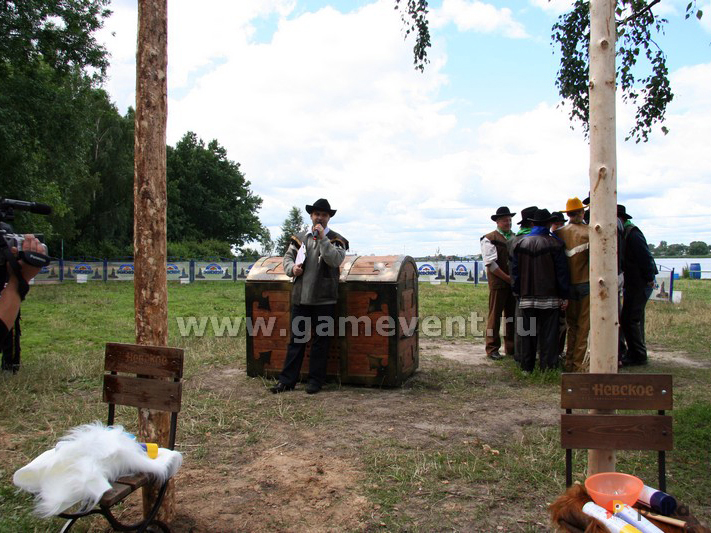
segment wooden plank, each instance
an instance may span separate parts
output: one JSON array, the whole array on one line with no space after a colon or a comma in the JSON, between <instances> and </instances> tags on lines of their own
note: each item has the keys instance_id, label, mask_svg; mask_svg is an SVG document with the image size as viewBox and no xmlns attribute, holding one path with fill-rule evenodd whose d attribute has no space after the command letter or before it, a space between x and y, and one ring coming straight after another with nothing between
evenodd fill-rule
<instances>
[{"instance_id":1,"label":"wooden plank","mask_svg":"<svg viewBox=\"0 0 711 533\"><path fill-rule=\"evenodd\" d=\"M159 346L155 346L115 343L107 343L105 350L105 371L121 372L144 375L154 377L182 378L183 364L184 353L182 349Z\"/></svg>"},{"instance_id":2,"label":"wooden plank","mask_svg":"<svg viewBox=\"0 0 711 533\"><path fill-rule=\"evenodd\" d=\"M663 415L604 415L582 414L561 414L561 447L568 449L631 450L673 450L672 416Z\"/></svg>"},{"instance_id":3,"label":"wooden plank","mask_svg":"<svg viewBox=\"0 0 711 533\"><path fill-rule=\"evenodd\" d=\"M103 401L109 403L166 411L179 412L181 407L182 383L156 379L104 374Z\"/></svg>"},{"instance_id":4,"label":"wooden plank","mask_svg":"<svg viewBox=\"0 0 711 533\"><path fill-rule=\"evenodd\" d=\"M276 350L281 349L285 350L287 346L289 341L289 337L255 337L253 343L254 348L254 352L261 352L271 350Z\"/></svg>"},{"instance_id":5,"label":"wooden plank","mask_svg":"<svg viewBox=\"0 0 711 533\"><path fill-rule=\"evenodd\" d=\"M134 490L148 484L151 478L148 474L144 473L140 473L132 475L123 476L117 479L115 483L121 483L121 484L130 486Z\"/></svg>"},{"instance_id":6,"label":"wooden plank","mask_svg":"<svg viewBox=\"0 0 711 533\"><path fill-rule=\"evenodd\" d=\"M134 490L131 486L116 482L114 482L111 489L107 490L102 496L99 503L102 507L110 507L121 501L131 494Z\"/></svg>"},{"instance_id":7,"label":"wooden plank","mask_svg":"<svg viewBox=\"0 0 711 533\"><path fill-rule=\"evenodd\" d=\"M605 374L563 373L561 383L561 407L565 409L600 409L669 410L673 408L672 376L664 374Z\"/></svg>"},{"instance_id":8,"label":"wooden plank","mask_svg":"<svg viewBox=\"0 0 711 533\"><path fill-rule=\"evenodd\" d=\"M291 299L291 293L287 291L273 290L264 290L261 295L266 298L269 298L270 302L283 302L290 303Z\"/></svg>"}]
</instances>

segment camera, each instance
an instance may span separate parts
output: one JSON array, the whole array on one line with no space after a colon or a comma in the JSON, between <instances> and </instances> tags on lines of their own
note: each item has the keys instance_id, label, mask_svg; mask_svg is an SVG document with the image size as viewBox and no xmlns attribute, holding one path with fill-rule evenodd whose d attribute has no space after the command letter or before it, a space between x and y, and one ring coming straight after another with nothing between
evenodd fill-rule
<instances>
[{"instance_id":1,"label":"camera","mask_svg":"<svg viewBox=\"0 0 711 533\"><path fill-rule=\"evenodd\" d=\"M24 235L9 233L7 229L3 227L0 227L0 237L4 238L5 245L11 249L15 247L18 251L18 258L26 263L36 267L40 267L47 266L50 261L47 255L48 250L46 245L42 243L44 249L44 253L32 252L27 252L22 250L24 239ZM6 265L6 258L4 254L0 256L0 266ZM5 248L1 244L0 247Z\"/></svg>"},{"instance_id":2,"label":"camera","mask_svg":"<svg viewBox=\"0 0 711 533\"><path fill-rule=\"evenodd\" d=\"M29 285L22 275L22 267L18 260L22 261L25 265L30 265L38 268L49 264L50 258L46 255L47 249L44 245L43 253L23 250L24 236L15 234L8 222L14 220L14 209L26 210L38 214L47 215L51 213L51 207L43 204L0 198L0 287L2 289L11 272L17 280L17 291L22 302L29 289ZM3 324L7 328L0 341L0 349L2 351L1 370L16 373L20 367L20 308L15 309L11 308L14 314L13 324ZM18 249L16 253L12 253L14 248Z\"/></svg>"},{"instance_id":3,"label":"camera","mask_svg":"<svg viewBox=\"0 0 711 533\"><path fill-rule=\"evenodd\" d=\"M47 255L47 247L43 244L45 253L31 252L26 252L21 249L24 241L24 236L19 234L14 233L12 227L7 223L14 220L14 209L26 210L36 214L47 215L51 214L52 210L50 206L40 203L0 198L0 267L3 267L11 257L9 251L15 248L18 250L18 258L24 262L36 267L48 266L50 260Z\"/></svg>"}]
</instances>

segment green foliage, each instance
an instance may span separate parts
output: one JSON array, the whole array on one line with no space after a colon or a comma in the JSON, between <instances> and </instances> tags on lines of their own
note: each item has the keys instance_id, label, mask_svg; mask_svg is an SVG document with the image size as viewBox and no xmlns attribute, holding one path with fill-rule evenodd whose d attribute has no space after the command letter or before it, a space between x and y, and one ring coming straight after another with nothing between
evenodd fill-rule
<instances>
[{"instance_id":1,"label":"green foliage","mask_svg":"<svg viewBox=\"0 0 711 533\"><path fill-rule=\"evenodd\" d=\"M93 178L84 161L90 144L90 127L94 85L101 80L108 63L106 50L96 42L93 33L103 26L103 20L110 12L104 8L109 0L27 0L22 2L3 2L0 8L0 88L0 186L3 196L46 203L54 206L54 214L47 218L18 213L15 230L42 233L49 239L74 238L77 217L86 215L88 196L95 187Z\"/></svg>"},{"instance_id":2,"label":"green foliage","mask_svg":"<svg viewBox=\"0 0 711 533\"><path fill-rule=\"evenodd\" d=\"M276 242L276 254L280 256L284 255L289 245L290 238L295 235L306 229L307 225L304 220L301 210L297 207L293 206L290 211L288 216L285 220L281 227L282 234Z\"/></svg>"},{"instance_id":3,"label":"green foliage","mask_svg":"<svg viewBox=\"0 0 711 533\"><path fill-rule=\"evenodd\" d=\"M121 116L105 91L98 88L108 65L107 51L96 42L94 35L109 14L109 0L25 0L0 3L0 137L0 190L3 197L42 202L51 205L54 211L48 218L16 212L15 231L43 233L52 254L58 256L63 245L65 257L119 257L132 255L133 207L134 111ZM175 256L189 249L188 257L231 256L231 248L252 240L271 241L256 216L262 199L252 194L238 164L227 159L225 149L214 140L206 146L193 133L189 133L173 148L168 148L169 241L189 241Z\"/></svg>"},{"instance_id":4,"label":"green foliage","mask_svg":"<svg viewBox=\"0 0 711 533\"><path fill-rule=\"evenodd\" d=\"M39 64L32 72L10 69L7 76L0 76L0 172L3 196L46 203L54 207L54 214L46 218L22 214L18 216L16 229L26 231L40 231L50 238L61 235L66 239L73 238L77 217L84 216L88 209L88 195L96 186L85 162L90 143L90 122L93 89L87 77L78 71L59 78L47 65Z\"/></svg>"},{"instance_id":5,"label":"green foliage","mask_svg":"<svg viewBox=\"0 0 711 533\"><path fill-rule=\"evenodd\" d=\"M215 239L208 239L206 240L185 240L178 242L169 241L167 247L168 257L174 258L207 260L218 259L226 259L234 257L229 243Z\"/></svg>"},{"instance_id":6,"label":"green foliage","mask_svg":"<svg viewBox=\"0 0 711 533\"><path fill-rule=\"evenodd\" d=\"M667 247L667 252L666 252L668 256L681 256L686 254L688 250L688 246L683 244L672 244Z\"/></svg>"},{"instance_id":7,"label":"green foliage","mask_svg":"<svg viewBox=\"0 0 711 533\"><path fill-rule=\"evenodd\" d=\"M646 141L653 126L664 121L666 109L673 97L669 80L665 54L655 41L655 36L662 34L668 21L653 13L653 7L661 0L621 0L616 10L618 35L617 42L617 82L621 90L623 100L636 106L635 123L626 139L632 138L637 142ZM586 136L588 132L589 114L588 82L589 74L589 55L588 51L590 34L589 0L576 0L570 12L562 15L552 29L552 37L555 45L560 48L561 60L556 83L559 93L570 106L570 119L582 123ZM700 11L695 8L695 1L687 5L687 17L692 11L700 18ZM661 127L664 134L668 132L667 127Z\"/></svg>"},{"instance_id":8,"label":"green foliage","mask_svg":"<svg viewBox=\"0 0 711 533\"><path fill-rule=\"evenodd\" d=\"M711 251L709 245L702 241L693 241L688 245L681 243L675 243L669 244L665 241L661 241L658 247L650 244L649 247L650 251L654 257L692 257L707 256Z\"/></svg>"},{"instance_id":9,"label":"green foliage","mask_svg":"<svg viewBox=\"0 0 711 533\"><path fill-rule=\"evenodd\" d=\"M709 252L709 246L705 242L701 241L692 241L689 245L687 251L690 256L694 256L707 255Z\"/></svg>"},{"instance_id":10,"label":"green foliage","mask_svg":"<svg viewBox=\"0 0 711 533\"><path fill-rule=\"evenodd\" d=\"M94 33L103 26L103 20L112 13L106 8L110 0L25 0L12 2L5 0L0 8L0 35L4 36L0 42L0 69L11 66L33 72L40 64L46 64L60 75L67 74L90 67L103 75L108 65L107 51L95 40Z\"/></svg>"},{"instance_id":11,"label":"green foliage","mask_svg":"<svg viewBox=\"0 0 711 533\"><path fill-rule=\"evenodd\" d=\"M262 203L261 197L252 194L249 183L241 172L238 164L228 159L226 150L214 139L207 145L192 132L187 132L174 148L168 147L167 156L168 178L168 239L174 241L203 239L207 237L225 242L240 248L247 242L259 239L264 230L256 214Z\"/></svg>"},{"instance_id":12,"label":"green foliage","mask_svg":"<svg viewBox=\"0 0 711 533\"><path fill-rule=\"evenodd\" d=\"M427 0L407 0L402 2L405 5L401 14L401 19L405 28L405 37L409 36L411 32L416 34L416 40L413 49L415 68L421 71L424 71L425 64L429 63L427 56L427 50L431 45L429 29L427 17L428 11L428 4ZM400 9L401 5L402 0L395 0L395 9Z\"/></svg>"}]
</instances>

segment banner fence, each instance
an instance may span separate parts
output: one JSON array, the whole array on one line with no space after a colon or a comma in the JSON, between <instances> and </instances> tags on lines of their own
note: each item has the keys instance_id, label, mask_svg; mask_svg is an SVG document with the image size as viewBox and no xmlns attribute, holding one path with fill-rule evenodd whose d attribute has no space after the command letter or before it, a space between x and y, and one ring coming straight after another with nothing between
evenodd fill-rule
<instances>
[{"instance_id":1,"label":"banner fence","mask_svg":"<svg viewBox=\"0 0 711 533\"><path fill-rule=\"evenodd\" d=\"M94 261L83 261L59 260L42 269L35 279L39 282L46 281L72 282L119 281L132 281L134 276L134 261L116 261L112 260ZM203 261L189 260L168 262L166 266L168 280L185 283L209 281L245 281L254 263L234 260ZM467 283L474 284L487 283L486 270L482 261L422 261L416 262L419 275L418 282L441 283ZM650 299L660 301L673 301L674 270L663 271L657 274L654 291Z\"/></svg>"}]
</instances>

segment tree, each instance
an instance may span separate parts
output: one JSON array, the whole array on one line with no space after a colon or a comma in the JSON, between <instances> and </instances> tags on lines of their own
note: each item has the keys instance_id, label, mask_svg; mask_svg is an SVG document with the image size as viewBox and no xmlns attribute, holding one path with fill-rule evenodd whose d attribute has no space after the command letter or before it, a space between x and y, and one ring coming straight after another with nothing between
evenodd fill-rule
<instances>
[{"instance_id":1,"label":"tree","mask_svg":"<svg viewBox=\"0 0 711 533\"><path fill-rule=\"evenodd\" d=\"M395 0L395 9L400 9L401 3L404 4L404 9L401 13L401 18L405 28L405 37L407 38L411 33L415 33L415 44L413 48L414 62L415 68L423 72L425 64L429 62L427 58L427 50L431 45L428 21L428 4L427 0Z\"/></svg>"},{"instance_id":2,"label":"tree","mask_svg":"<svg viewBox=\"0 0 711 533\"><path fill-rule=\"evenodd\" d=\"M134 168L134 298L136 345L168 346L167 259L167 174L166 151L167 110L167 33L168 29L167 0L138 0L138 20L136 66L136 96ZM171 413L154 409L138 408L139 436L164 447L170 444ZM166 492L159 495L160 484L154 480L143 488L143 517L152 518L151 511L164 495L158 517L162 522L171 523L175 513L174 478L168 483Z\"/></svg>"},{"instance_id":3,"label":"tree","mask_svg":"<svg viewBox=\"0 0 711 533\"><path fill-rule=\"evenodd\" d=\"M187 132L174 148L168 147L167 155L168 203L168 239L175 242L208 238L226 241L231 245L240 248L247 242L259 239L263 234L263 227L256 215L263 201L250 190L250 183L240 171L240 165L228 159L226 150L215 139L207 145L192 132Z\"/></svg>"},{"instance_id":4,"label":"tree","mask_svg":"<svg viewBox=\"0 0 711 533\"><path fill-rule=\"evenodd\" d=\"M617 35L616 54L620 59L616 72L617 82L622 92L623 100L637 106L635 122L626 140L632 138L637 142L646 141L653 126L664 121L666 109L673 98L666 61L666 55L655 41L655 36L663 33L667 20L654 13L654 8L662 0L620 0L615 8ZM590 0L576 0L570 12L562 15L553 27L552 39L560 48L561 60L556 82L560 94L570 106L570 119L582 123L586 136L589 130L589 81ZM692 0L686 7L686 19L693 15L700 19L704 13L697 7L696 0ZM669 131L662 125L662 130L665 134Z\"/></svg>"},{"instance_id":5,"label":"tree","mask_svg":"<svg viewBox=\"0 0 711 533\"><path fill-rule=\"evenodd\" d=\"M271 238L270 230L266 227L262 227L262 232L259 238L259 242L261 246L261 256L271 256L275 249L276 244Z\"/></svg>"},{"instance_id":6,"label":"tree","mask_svg":"<svg viewBox=\"0 0 711 533\"><path fill-rule=\"evenodd\" d=\"M18 213L16 224L17 231L42 231L55 247L61 238L73 239L76 218L86 215L88 198L95 184L86 166L86 155L90 144L88 118L92 91L103 78L108 62L106 50L95 41L94 32L103 26L103 21L110 13L107 0L31 0L12 2L6 0L0 5L0 104L0 184L5 196L48 203L54 207L54 214L47 218Z\"/></svg>"},{"instance_id":7,"label":"tree","mask_svg":"<svg viewBox=\"0 0 711 533\"><path fill-rule=\"evenodd\" d=\"M588 40L590 59L589 78L590 140L589 174L591 195L590 202L595 207L591 212L590 226L596 230L590 232L590 279L596 280L590 291L590 373L617 373L617 356L618 332L615 320L608 319L617 315L618 309L617 247L616 184L617 163L616 158L615 60L616 40L615 15L615 0L592 0L590 7L590 34ZM588 455L588 475L615 469L615 451L590 449Z\"/></svg>"},{"instance_id":8,"label":"tree","mask_svg":"<svg viewBox=\"0 0 711 533\"><path fill-rule=\"evenodd\" d=\"M108 64L107 52L104 47L98 44L93 33L102 28L103 22L112 12L106 8L110 0L24 0L20 2L5 0L0 8L0 35L4 36L0 42L0 69L14 68L31 72L40 64L47 65L60 76L89 67L96 69L95 76L104 76Z\"/></svg>"},{"instance_id":9,"label":"tree","mask_svg":"<svg viewBox=\"0 0 711 533\"><path fill-rule=\"evenodd\" d=\"M285 220L281 227L282 234L276 242L276 253L281 256L285 254L289 244L291 236L299 233L305 230L307 227L301 212L296 206L293 206L290 211L288 216Z\"/></svg>"},{"instance_id":10,"label":"tree","mask_svg":"<svg viewBox=\"0 0 711 533\"><path fill-rule=\"evenodd\" d=\"M671 256L681 256L686 255L689 246L682 244L672 244L667 247L666 255Z\"/></svg>"},{"instance_id":11,"label":"tree","mask_svg":"<svg viewBox=\"0 0 711 533\"><path fill-rule=\"evenodd\" d=\"M709 246L705 242L701 241L692 241L689 245L687 252L691 256L696 256L707 255L709 252Z\"/></svg>"},{"instance_id":12,"label":"tree","mask_svg":"<svg viewBox=\"0 0 711 533\"><path fill-rule=\"evenodd\" d=\"M120 115L104 90L94 90L91 99L92 104L89 141L86 164L94 185L87 200L88 210L85 215L76 219L76 239L71 241L68 247L71 255L106 257L116 257L133 254L126 251L133 246L133 199L132 195L134 167L134 110L130 107L125 116Z\"/></svg>"}]
</instances>

